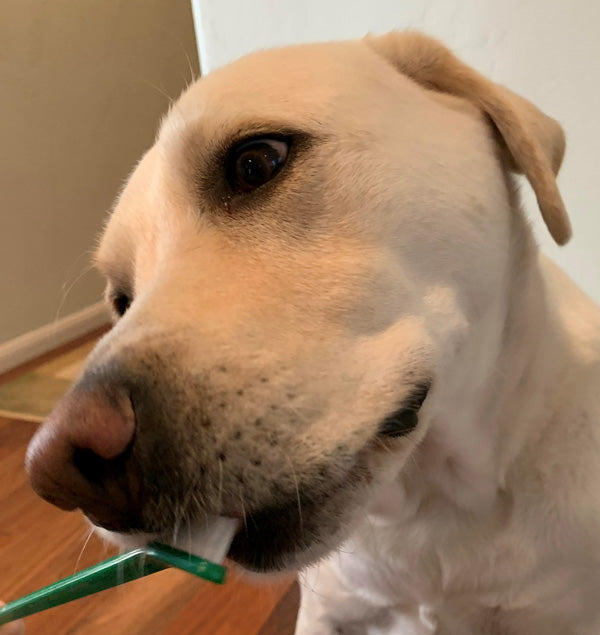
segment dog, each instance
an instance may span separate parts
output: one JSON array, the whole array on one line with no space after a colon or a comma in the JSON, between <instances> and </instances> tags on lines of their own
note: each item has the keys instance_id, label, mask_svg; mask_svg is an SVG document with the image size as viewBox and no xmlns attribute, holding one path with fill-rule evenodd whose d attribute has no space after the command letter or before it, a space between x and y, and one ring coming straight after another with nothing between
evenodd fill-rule
<instances>
[{"instance_id":1,"label":"dog","mask_svg":"<svg viewBox=\"0 0 600 635\"><path fill-rule=\"evenodd\" d=\"M57 406L29 446L26 465L32 485L41 496L65 509L77 508L116 540L135 542L151 535L167 541L212 514L240 522L228 556L246 570L261 573L299 571L303 589L296 635L367 633L462 635L598 635L600 627L600 310L557 266L540 254L519 202L515 174L523 173L534 191L544 222L557 244L567 243L572 230L555 180L566 148L561 126L530 103L464 64L439 42L417 32L394 32L357 41L296 46L252 54L193 83L170 109L151 148L135 168L110 217L95 256L116 321L91 354L78 381Z\"/></svg>"}]
</instances>

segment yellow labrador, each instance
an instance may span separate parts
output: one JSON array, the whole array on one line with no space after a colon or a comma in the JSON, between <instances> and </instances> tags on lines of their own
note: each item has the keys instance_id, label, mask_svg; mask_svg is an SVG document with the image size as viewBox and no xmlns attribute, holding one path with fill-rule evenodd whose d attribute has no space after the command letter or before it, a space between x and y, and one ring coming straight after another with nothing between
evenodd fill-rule
<instances>
[{"instance_id":1,"label":"yellow labrador","mask_svg":"<svg viewBox=\"0 0 600 635\"><path fill-rule=\"evenodd\" d=\"M439 43L418 33L393 33L360 41L300 46L251 55L196 82L169 111L155 143L132 175L107 226L96 257L115 311L115 326L95 348L78 383L56 409L30 446L27 469L40 495L67 509L80 507L95 524L134 541L150 534L167 540L217 514L241 521L229 555L245 569L261 572L300 569L304 587L297 634L376 633L467 635L598 635L600 627L600 311L557 267L540 255L521 210L512 173L524 173L534 190L546 225L558 244L569 240L570 225L555 180L565 150L561 127L531 104L464 65Z\"/></svg>"}]
</instances>

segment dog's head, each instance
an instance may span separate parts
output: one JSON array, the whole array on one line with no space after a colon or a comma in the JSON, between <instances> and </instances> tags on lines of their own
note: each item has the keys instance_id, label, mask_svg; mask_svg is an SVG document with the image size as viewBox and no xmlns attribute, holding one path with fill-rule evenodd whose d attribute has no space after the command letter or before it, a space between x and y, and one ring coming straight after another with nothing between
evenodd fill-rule
<instances>
[{"instance_id":1,"label":"dog's head","mask_svg":"<svg viewBox=\"0 0 600 635\"><path fill-rule=\"evenodd\" d=\"M78 383L60 403L31 445L27 463L33 485L43 496L65 508L80 507L97 524L119 532L142 531L166 537L211 513L244 519L230 555L248 568L266 570L301 566L335 548L363 510L374 486L397 472L428 430L430 404L474 326L502 296L516 240L527 234L511 193L507 170L523 171L533 186L548 227L558 243L568 240L569 224L554 179L565 147L560 127L527 102L476 74L433 40L414 33L394 33L357 42L303 46L252 55L193 84L165 117L155 144L138 165L111 216L97 253L98 266L108 280L107 297L115 312L115 325L94 350Z\"/></svg>"}]
</instances>

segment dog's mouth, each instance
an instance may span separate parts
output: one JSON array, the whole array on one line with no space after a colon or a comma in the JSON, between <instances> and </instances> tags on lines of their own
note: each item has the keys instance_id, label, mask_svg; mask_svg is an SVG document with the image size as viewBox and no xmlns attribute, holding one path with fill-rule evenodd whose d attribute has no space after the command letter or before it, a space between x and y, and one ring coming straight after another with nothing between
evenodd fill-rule
<instances>
[{"instance_id":1,"label":"dog's mouth","mask_svg":"<svg viewBox=\"0 0 600 635\"><path fill-rule=\"evenodd\" d=\"M269 507L258 512L235 518L222 516L219 520L228 520L235 523L236 530L225 536L213 520L209 525L204 520L200 528L182 528L178 531L146 531L142 526L123 531L105 522L99 522L91 516L87 515L88 520L93 524L100 535L119 545L124 550L141 547L152 541L156 541L164 543L213 561L219 562L225 557L247 570L260 573L283 571L296 559L297 555L311 546L307 535L315 537L314 526L307 508L300 513L296 502L287 505L283 504ZM306 528L313 528L309 535L305 533ZM222 544L215 550L215 542Z\"/></svg>"},{"instance_id":2,"label":"dog's mouth","mask_svg":"<svg viewBox=\"0 0 600 635\"><path fill-rule=\"evenodd\" d=\"M196 521L182 523L176 531L172 528L159 530L141 525L136 528L116 529L105 523L99 523L88 515L101 534L125 549L140 547L155 539L211 560L221 561L225 556L244 569L258 573L274 573L298 568L325 555L336 546L336 539L341 527L348 525L348 510L357 507L353 504L356 495L370 479L369 471L363 462L359 461L343 477L336 481L288 494L277 502L244 514L234 513L215 516L209 522L204 515ZM227 536L223 547L219 547L215 556L214 544L223 538L215 519L228 520L236 524L236 530Z\"/></svg>"}]
</instances>

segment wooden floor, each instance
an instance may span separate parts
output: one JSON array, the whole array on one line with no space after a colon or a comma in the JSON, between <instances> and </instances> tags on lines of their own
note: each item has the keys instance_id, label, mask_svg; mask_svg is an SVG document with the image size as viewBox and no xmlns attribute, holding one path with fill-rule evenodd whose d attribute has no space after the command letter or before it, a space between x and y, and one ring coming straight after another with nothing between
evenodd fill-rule
<instances>
[{"instance_id":1,"label":"wooden floor","mask_svg":"<svg viewBox=\"0 0 600 635\"><path fill-rule=\"evenodd\" d=\"M26 618L26 635L155 635L292 635L298 603L298 586L290 578L270 585L257 586L240 578L230 567L228 581L222 586L213 585L179 571L167 570L117 588ZM78 512L64 513L41 500L30 489L23 470L24 455L29 440L38 426L34 423L0 416L0 599L8 602L97 562L113 553L94 535L90 535L82 516Z\"/></svg>"}]
</instances>

